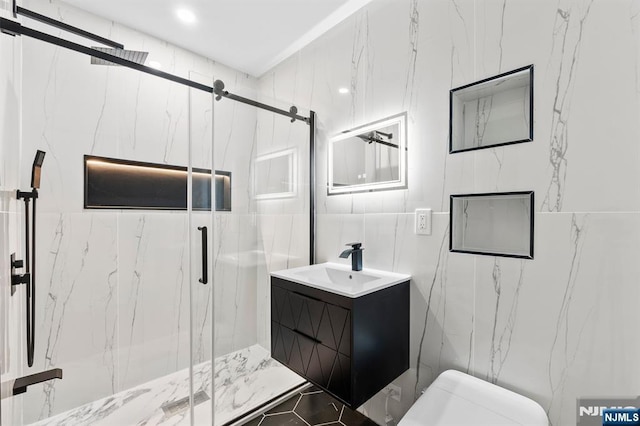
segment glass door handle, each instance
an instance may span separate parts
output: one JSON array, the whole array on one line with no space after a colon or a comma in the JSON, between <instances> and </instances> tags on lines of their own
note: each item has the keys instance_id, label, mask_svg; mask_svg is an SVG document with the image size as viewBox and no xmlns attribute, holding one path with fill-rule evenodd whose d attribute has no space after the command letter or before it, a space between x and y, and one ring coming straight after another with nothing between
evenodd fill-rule
<instances>
[{"instance_id":1,"label":"glass door handle","mask_svg":"<svg viewBox=\"0 0 640 426\"><path fill-rule=\"evenodd\" d=\"M201 237L202 235L202 276L198 281L203 284L208 284L208 270L207 266L208 250L207 226L202 226L197 229L202 232Z\"/></svg>"}]
</instances>

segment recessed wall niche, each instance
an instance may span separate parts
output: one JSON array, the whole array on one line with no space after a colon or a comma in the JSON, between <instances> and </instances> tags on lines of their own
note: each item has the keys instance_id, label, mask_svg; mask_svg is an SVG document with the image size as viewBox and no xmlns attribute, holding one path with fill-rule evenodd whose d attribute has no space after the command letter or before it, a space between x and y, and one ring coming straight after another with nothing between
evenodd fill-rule
<instances>
[{"instance_id":1,"label":"recessed wall niche","mask_svg":"<svg viewBox=\"0 0 640 426\"><path fill-rule=\"evenodd\" d=\"M449 152L454 153L504 145L533 141L533 65L525 67L450 90Z\"/></svg>"},{"instance_id":2,"label":"recessed wall niche","mask_svg":"<svg viewBox=\"0 0 640 426\"><path fill-rule=\"evenodd\" d=\"M497 256L533 259L534 203L534 192L530 191L520 192L490 193L450 195L450 252L456 252Z\"/></svg>"},{"instance_id":3,"label":"recessed wall niche","mask_svg":"<svg viewBox=\"0 0 640 426\"><path fill-rule=\"evenodd\" d=\"M84 155L84 209L131 209L154 210L187 210L187 187L188 171L187 167ZM211 170L192 168L192 209L204 211L211 210ZM231 172L215 170L216 211L231 211Z\"/></svg>"}]
</instances>

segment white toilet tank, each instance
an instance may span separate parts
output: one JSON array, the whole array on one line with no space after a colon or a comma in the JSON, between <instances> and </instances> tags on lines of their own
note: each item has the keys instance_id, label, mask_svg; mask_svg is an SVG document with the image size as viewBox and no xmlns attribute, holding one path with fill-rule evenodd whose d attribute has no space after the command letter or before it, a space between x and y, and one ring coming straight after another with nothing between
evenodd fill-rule
<instances>
[{"instance_id":1,"label":"white toilet tank","mask_svg":"<svg viewBox=\"0 0 640 426\"><path fill-rule=\"evenodd\" d=\"M437 379L432 383L401 420L397 426L414 426L477 425L497 426L510 425L548 426L548 419L544 410L539 404L532 400L523 396L467 374L453 370L448 370L439 375Z\"/></svg>"}]
</instances>

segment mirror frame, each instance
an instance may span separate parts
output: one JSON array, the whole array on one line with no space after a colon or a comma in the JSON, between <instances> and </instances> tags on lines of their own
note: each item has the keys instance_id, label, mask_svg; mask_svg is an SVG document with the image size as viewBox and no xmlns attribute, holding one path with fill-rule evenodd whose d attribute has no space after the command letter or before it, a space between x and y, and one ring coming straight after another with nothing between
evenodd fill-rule
<instances>
[{"instance_id":1,"label":"mirror frame","mask_svg":"<svg viewBox=\"0 0 640 426\"><path fill-rule=\"evenodd\" d=\"M297 150L293 148L282 150L258 156L254 161L254 169L253 178L254 182L253 195L256 200L280 199L285 198L294 198L297 194ZM288 157L289 171L288 169L289 183L289 191L285 192L270 193L258 194L257 169L258 163L280 157Z\"/></svg>"},{"instance_id":2,"label":"mirror frame","mask_svg":"<svg viewBox=\"0 0 640 426\"><path fill-rule=\"evenodd\" d=\"M328 143L327 172L327 195L351 194L352 193L407 189L408 185L407 174L407 112L403 112L389 117L366 124L341 133L331 138ZM403 155L399 155L400 162L399 167L399 179L375 183L369 183L356 185L334 186L333 175L333 147L335 143L355 136L361 134L377 130L395 124L399 124L399 149Z\"/></svg>"}]
</instances>

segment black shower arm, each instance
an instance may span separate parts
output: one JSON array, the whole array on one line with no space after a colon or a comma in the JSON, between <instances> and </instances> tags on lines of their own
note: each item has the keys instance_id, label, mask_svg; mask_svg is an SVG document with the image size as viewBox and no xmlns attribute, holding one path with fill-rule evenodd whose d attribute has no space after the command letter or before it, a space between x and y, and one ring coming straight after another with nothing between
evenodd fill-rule
<instances>
[{"instance_id":1,"label":"black shower arm","mask_svg":"<svg viewBox=\"0 0 640 426\"><path fill-rule=\"evenodd\" d=\"M51 44L84 54L129 68L149 74L206 92L213 93L213 88L172 74L167 73L151 67L147 66L98 50L36 30L26 27L19 23L5 18L0 17L0 32L14 36L24 36L36 39Z\"/></svg>"},{"instance_id":2,"label":"black shower arm","mask_svg":"<svg viewBox=\"0 0 640 426\"><path fill-rule=\"evenodd\" d=\"M18 14L45 24L65 31L116 49L124 49L124 45L110 40L79 28L51 18L21 7L17 5L17 0L13 0L13 14L16 19Z\"/></svg>"}]
</instances>

